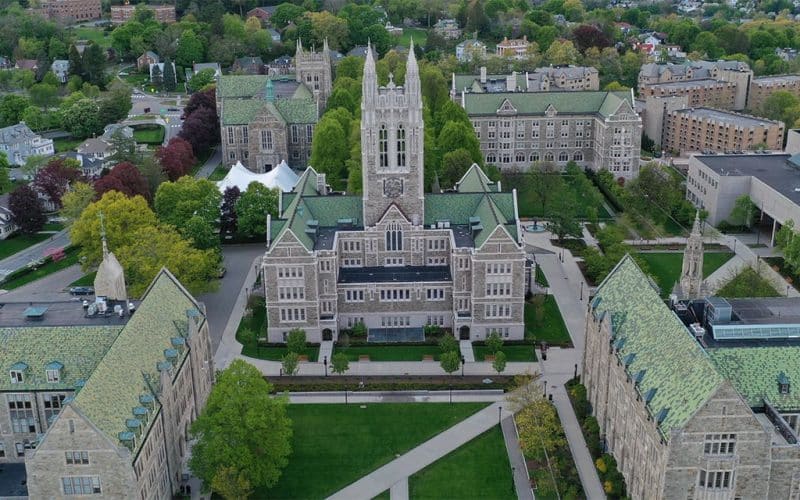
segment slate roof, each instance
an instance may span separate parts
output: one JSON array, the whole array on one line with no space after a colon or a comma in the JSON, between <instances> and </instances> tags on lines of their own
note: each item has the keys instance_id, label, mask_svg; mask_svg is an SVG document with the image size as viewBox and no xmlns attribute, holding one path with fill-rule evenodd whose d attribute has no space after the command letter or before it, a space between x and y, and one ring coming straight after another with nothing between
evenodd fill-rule
<instances>
[{"instance_id":1,"label":"slate roof","mask_svg":"<svg viewBox=\"0 0 800 500\"><path fill-rule=\"evenodd\" d=\"M316 104L313 99L313 95L306 86L297 82L292 75L282 75L278 77L270 77L266 75L224 75L219 78L217 90L222 100L222 125L242 125L250 123L258 114L266 110L286 123L310 124L318 121ZM264 98L267 81L271 79L273 86L274 102L269 102Z\"/></svg>"},{"instance_id":2,"label":"slate roof","mask_svg":"<svg viewBox=\"0 0 800 500\"><path fill-rule=\"evenodd\" d=\"M592 313L598 317L605 315L611 319L613 342L618 357L626 366L626 370L634 380L639 380L637 387L651 414L657 422L664 438L669 440L671 430L682 428L690 418L723 382L723 378L716 369L709 356L694 339L679 319L664 303L646 275L641 270L630 255L626 255L617 265L599 287L592 303Z\"/></svg>"},{"instance_id":3,"label":"slate roof","mask_svg":"<svg viewBox=\"0 0 800 500\"><path fill-rule=\"evenodd\" d=\"M172 338L186 337L188 330L188 313L200 314L200 321L205 321L198 305L167 270L162 269L146 292L138 309L125 326L108 351L74 399L74 404L104 433L114 442L119 442L118 434L128 431L126 420L132 417L132 409L140 404L140 395L152 395L151 386L156 392L159 380L158 364L166 362L165 351L173 348ZM176 363L179 367L188 351L184 350L177 355ZM152 381L150 387L145 381L145 375Z\"/></svg>"},{"instance_id":4,"label":"slate roof","mask_svg":"<svg viewBox=\"0 0 800 500\"><path fill-rule=\"evenodd\" d=\"M507 92L489 93L466 93L465 98L465 109L468 115L496 115L497 111L506 100L516 109L518 115L544 115L549 106L553 106L558 114L596 114L607 117L613 114L623 102L627 101L633 109L632 93L625 91L616 92L596 91L568 91L566 92L520 93Z\"/></svg>"},{"instance_id":5,"label":"slate roof","mask_svg":"<svg viewBox=\"0 0 800 500\"><path fill-rule=\"evenodd\" d=\"M18 327L0 328L0 391L65 390L74 390L76 382L87 379L106 353L122 329L122 324L109 326L50 326ZM46 366L54 361L64 365L58 383L48 383L46 375ZM27 368L23 375L23 383L11 383L9 372L12 366L20 362L26 364Z\"/></svg>"},{"instance_id":6,"label":"slate roof","mask_svg":"<svg viewBox=\"0 0 800 500\"><path fill-rule=\"evenodd\" d=\"M779 411L800 411L800 347L788 346L779 347L727 347L708 349L708 353L719 371L728 378L736 389L747 401L750 406L756 408L762 407L764 397ZM778 378L782 372L788 378L791 386L789 394L783 395L779 393Z\"/></svg>"}]
</instances>

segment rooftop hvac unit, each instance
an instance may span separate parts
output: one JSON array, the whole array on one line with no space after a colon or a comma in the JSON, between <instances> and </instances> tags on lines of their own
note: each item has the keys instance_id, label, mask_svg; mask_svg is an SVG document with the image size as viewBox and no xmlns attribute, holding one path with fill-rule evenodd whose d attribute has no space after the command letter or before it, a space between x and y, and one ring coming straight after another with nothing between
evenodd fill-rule
<instances>
[{"instance_id":1,"label":"rooftop hvac unit","mask_svg":"<svg viewBox=\"0 0 800 500\"><path fill-rule=\"evenodd\" d=\"M705 328L703 327L698 323L694 323L689 326L692 333L695 337L696 338L700 338L704 336L706 332Z\"/></svg>"}]
</instances>

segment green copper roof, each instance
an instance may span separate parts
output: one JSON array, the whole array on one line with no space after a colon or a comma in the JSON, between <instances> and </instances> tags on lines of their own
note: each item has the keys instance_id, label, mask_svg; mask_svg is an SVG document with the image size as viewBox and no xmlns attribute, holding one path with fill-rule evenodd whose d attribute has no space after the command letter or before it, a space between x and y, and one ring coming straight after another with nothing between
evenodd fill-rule
<instances>
[{"instance_id":1,"label":"green copper roof","mask_svg":"<svg viewBox=\"0 0 800 500\"><path fill-rule=\"evenodd\" d=\"M77 380L88 378L123 328L120 324L116 326L72 326L0 328L0 391L55 390L73 390ZM59 383L47 383L46 370L57 364L62 366ZM9 372L16 365L23 370L23 383L11 383Z\"/></svg>"},{"instance_id":2,"label":"green copper roof","mask_svg":"<svg viewBox=\"0 0 800 500\"><path fill-rule=\"evenodd\" d=\"M751 407L762 407L764 397L779 411L800 410L800 347L779 346L777 347L745 347L708 349L708 353L718 369L742 395ZM780 394L778 382L781 373L788 379L790 386L789 394Z\"/></svg>"},{"instance_id":3,"label":"green copper roof","mask_svg":"<svg viewBox=\"0 0 800 500\"><path fill-rule=\"evenodd\" d=\"M465 109L468 115L496 115L497 111L507 99L516 110L518 115L544 115L549 106L553 106L557 114L587 114L596 113L606 117L614 113L621 103L626 100L631 105L631 92L577 91L575 92L543 92L489 93L465 94Z\"/></svg>"},{"instance_id":4,"label":"green copper roof","mask_svg":"<svg viewBox=\"0 0 800 500\"><path fill-rule=\"evenodd\" d=\"M223 106L222 121L222 126L233 125L245 125L251 123L259 113L267 107L267 103L263 101L243 100L232 99L225 102Z\"/></svg>"},{"instance_id":5,"label":"green copper roof","mask_svg":"<svg viewBox=\"0 0 800 500\"><path fill-rule=\"evenodd\" d=\"M265 90L268 77L265 75L221 75L217 87L218 97L226 98L237 97L251 97L258 94L262 94Z\"/></svg>"},{"instance_id":6,"label":"green copper roof","mask_svg":"<svg viewBox=\"0 0 800 500\"><path fill-rule=\"evenodd\" d=\"M198 306L166 270L162 270L154 280L136 311L75 398L74 403L99 429L116 442L120 433L128 431L126 420L132 417L132 409L140 404L140 395L151 394L151 389L157 392L160 378L157 368L158 364L165 361L164 349L171 349L173 337L186 335L188 331L187 310L197 310ZM188 351L184 350L178 357L177 364L180 364Z\"/></svg>"},{"instance_id":7,"label":"green copper roof","mask_svg":"<svg viewBox=\"0 0 800 500\"><path fill-rule=\"evenodd\" d=\"M497 183L491 181L477 164L473 164L459 181L456 185L456 191L461 193L470 192L499 192L499 187Z\"/></svg>"},{"instance_id":8,"label":"green copper roof","mask_svg":"<svg viewBox=\"0 0 800 500\"><path fill-rule=\"evenodd\" d=\"M276 100L275 105L282 117L287 123L306 124L312 124L318 121L316 104L311 98L294 98L292 99L280 99Z\"/></svg>"},{"instance_id":9,"label":"green copper roof","mask_svg":"<svg viewBox=\"0 0 800 500\"><path fill-rule=\"evenodd\" d=\"M630 255L626 255L601 284L593 301L593 313L598 317L604 314L611 319L613 333L617 340L625 339L618 351L620 362L625 361L627 372L633 377L639 377L641 381L638 386L640 393L651 398L648 407L655 420L662 419L659 426L665 439L669 439L670 430L682 427L719 386L723 379L714 366L709 357L671 310L665 305L647 277L641 270Z\"/></svg>"},{"instance_id":10,"label":"green copper roof","mask_svg":"<svg viewBox=\"0 0 800 500\"><path fill-rule=\"evenodd\" d=\"M253 99L234 99L226 100L223 106L222 125L245 125L253 122L259 114L266 110L286 123L305 124L312 124L317 122L317 110L314 101L306 98L298 99L277 99L274 103L255 98Z\"/></svg>"}]
</instances>

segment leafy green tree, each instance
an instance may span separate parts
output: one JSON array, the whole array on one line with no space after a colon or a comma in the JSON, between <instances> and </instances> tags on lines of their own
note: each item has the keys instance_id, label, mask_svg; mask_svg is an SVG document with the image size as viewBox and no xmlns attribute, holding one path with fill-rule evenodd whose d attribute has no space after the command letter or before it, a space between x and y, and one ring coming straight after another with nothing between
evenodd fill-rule
<instances>
[{"instance_id":1,"label":"leafy green tree","mask_svg":"<svg viewBox=\"0 0 800 500\"><path fill-rule=\"evenodd\" d=\"M343 181L346 177L343 167L350 156L346 134L340 122L326 113L318 123L314 132L314 139L312 143L311 164L317 172L325 173L327 180L334 189L341 190L344 186Z\"/></svg>"},{"instance_id":2,"label":"leafy green tree","mask_svg":"<svg viewBox=\"0 0 800 500\"><path fill-rule=\"evenodd\" d=\"M227 500L235 500L244 498L248 498L253 494L253 489L244 472L240 472L231 466L222 466L213 477L211 483L211 490L220 495Z\"/></svg>"},{"instance_id":3,"label":"leafy green tree","mask_svg":"<svg viewBox=\"0 0 800 500\"><path fill-rule=\"evenodd\" d=\"M451 335L443 335L439 342L439 347L442 353L450 352L452 351L459 352L459 344L457 340Z\"/></svg>"},{"instance_id":4,"label":"leafy green tree","mask_svg":"<svg viewBox=\"0 0 800 500\"><path fill-rule=\"evenodd\" d=\"M453 151L445 153L442 159L442 166L439 172L439 180L440 186L446 187L450 187L455 185L467 171L474 161L466 149L460 148Z\"/></svg>"},{"instance_id":5,"label":"leafy green tree","mask_svg":"<svg viewBox=\"0 0 800 500\"><path fill-rule=\"evenodd\" d=\"M492 331L486 340L486 345L491 353L495 353L501 349L503 345L503 340L500 336L496 331Z\"/></svg>"},{"instance_id":6,"label":"leafy green tree","mask_svg":"<svg viewBox=\"0 0 800 500\"><path fill-rule=\"evenodd\" d=\"M103 128L105 124L100 120L100 109L96 101L88 99L83 99L70 106L66 111L61 113L61 118L64 129L68 131L72 136L81 139L102 133Z\"/></svg>"},{"instance_id":7,"label":"leafy green tree","mask_svg":"<svg viewBox=\"0 0 800 500\"><path fill-rule=\"evenodd\" d=\"M30 102L26 97L16 94L7 94L0 98L0 127L4 127L16 124L20 121L25 110L29 106Z\"/></svg>"},{"instance_id":8,"label":"leafy green tree","mask_svg":"<svg viewBox=\"0 0 800 500\"><path fill-rule=\"evenodd\" d=\"M176 87L176 77L175 70L171 61L167 59L164 63L163 80L163 86L164 90L169 91L174 91Z\"/></svg>"},{"instance_id":9,"label":"leafy green tree","mask_svg":"<svg viewBox=\"0 0 800 500\"><path fill-rule=\"evenodd\" d=\"M562 196L565 190L565 184L563 178L557 171L554 164L546 162L534 163L526 174L526 183L531 186L536 200L541 205L541 214L545 215L552 200Z\"/></svg>"},{"instance_id":10,"label":"leafy green tree","mask_svg":"<svg viewBox=\"0 0 800 500\"><path fill-rule=\"evenodd\" d=\"M493 367L498 374L504 371L506 367L507 359L505 353L501 351L497 351L495 354L495 358L492 364Z\"/></svg>"},{"instance_id":11,"label":"leafy green tree","mask_svg":"<svg viewBox=\"0 0 800 500\"><path fill-rule=\"evenodd\" d=\"M283 373L287 375L294 375L298 373L299 367L299 355L295 352L289 351L282 359L282 365Z\"/></svg>"},{"instance_id":12,"label":"leafy green tree","mask_svg":"<svg viewBox=\"0 0 800 500\"><path fill-rule=\"evenodd\" d=\"M216 227L216 222L219 216L219 210L222 200L222 196L214 182L203 179L196 179L188 176L184 176L174 182L164 182L159 186L154 199L154 209L160 221L176 228L182 232L186 222L195 216L200 218L207 225L212 228Z\"/></svg>"},{"instance_id":13,"label":"leafy green tree","mask_svg":"<svg viewBox=\"0 0 800 500\"><path fill-rule=\"evenodd\" d=\"M516 415L516 421L518 428L520 445L526 457L534 457L542 462L546 463L548 458L555 456L556 451L567 444L554 406L547 399L539 397L531 399Z\"/></svg>"},{"instance_id":14,"label":"leafy green tree","mask_svg":"<svg viewBox=\"0 0 800 500\"><path fill-rule=\"evenodd\" d=\"M759 115L775 120L783 121L788 129L794 126L800 118L800 99L793 94L787 91L776 91L767 97L761 107Z\"/></svg>"},{"instance_id":15,"label":"leafy green tree","mask_svg":"<svg viewBox=\"0 0 800 500\"><path fill-rule=\"evenodd\" d=\"M757 208L748 195L742 195L735 199L734 206L729 217L731 223L737 225L745 226L749 228L752 226L753 218L757 211Z\"/></svg>"},{"instance_id":16,"label":"leafy green tree","mask_svg":"<svg viewBox=\"0 0 800 500\"><path fill-rule=\"evenodd\" d=\"M366 325L362 322L358 320L351 329L351 336L358 338L365 338L367 335L367 329Z\"/></svg>"},{"instance_id":17,"label":"leafy green tree","mask_svg":"<svg viewBox=\"0 0 800 500\"><path fill-rule=\"evenodd\" d=\"M270 20L273 25L279 28L283 28L291 22L296 24L301 17L305 13L305 9L299 5L286 2L280 4L276 7L275 11Z\"/></svg>"},{"instance_id":18,"label":"leafy green tree","mask_svg":"<svg viewBox=\"0 0 800 500\"><path fill-rule=\"evenodd\" d=\"M349 362L348 358L346 354L342 352L338 352L332 356L331 362L332 372L339 374L343 374L348 371L349 367Z\"/></svg>"},{"instance_id":19,"label":"leafy green tree","mask_svg":"<svg viewBox=\"0 0 800 500\"><path fill-rule=\"evenodd\" d=\"M196 92L215 82L215 70L210 68L202 70L192 76L187 84L188 89L192 92Z\"/></svg>"},{"instance_id":20,"label":"leafy green tree","mask_svg":"<svg viewBox=\"0 0 800 500\"><path fill-rule=\"evenodd\" d=\"M550 44L544 54L545 61L553 65L566 65L575 64L580 56L580 54L571 41L567 40L558 41L557 40Z\"/></svg>"},{"instance_id":21,"label":"leafy green tree","mask_svg":"<svg viewBox=\"0 0 800 500\"><path fill-rule=\"evenodd\" d=\"M444 353L440 357L440 365L446 373L450 374L458 370L461 362L460 355L457 351L449 351Z\"/></svg>"},{"instance_id":22,"label":"leafy green tree","mask_svg":"<svg viewBox=\"0 0 800 500\"><path fill-rule=\"evenodd\" d=\"M82 67L83 73L82 77L85 81L102 88L105 88L106 80L106 76L105 72L107 60L104 50L97 44L92 41L85 49L82 56Z\"/></svg>"},{"instance_id":23,"label":"leafy green tree","mask_svg":"<svg viewBox=\"0 0 800 500\"><path fill-rule=\"evenodd\" d=\"M547 226L548 230L557 236L559 242L563 240L566 236L579 237L582 235L582 227L577 218L577 206L575 200L570 196L562 196L557 198L546 215L548 219Z\"/></svg>"},{"instance_id":24,"label":"leafy green tree","mask_svg":"<svg viewBox=\"0 0 800 500\"><path fill-rule=\"evenodd\" d=\"M299 354L304 352L306 347L306 332L302 329L296 328L288 332L287 338L287 345L288 351Z\"/></svg>"},{"instance_id":25,"label":"leafy green tree","mask_svg":"<svg viewBox=\"0 0 800 500\"><path fill-rule=\"evenodd\" d=\"M479 165L483 165L483 160L479 144L472 127L460 122L448 122L443 127L437 139L437 146L441 152L448 152L463 149L468 152L473 162Z\"/></svg>"},{"instance_id":26,"label":"leafy green tree","mask_svg":"<svg viewBox=\"0 0 800 500\"><path fill-rule=\"evenodd\" d=\"M29 90L29 92L31 103L44 109L57 106L59 101L58 90L57 86L45 83L39 83L33 85Z\"/></svg>"},{"instance_id":27,"label":"leafy green tree","mask_svg":"<svg viewBox=\"0 0 800 500\"><path fill-rule=\"evenodd\" d=\"M78 51L76 46L73 44L70 46L68 58L69 64L69 75L79 77L82 81L82 76L84 73L82 63L82 59L81 55Z\"/></svg>"},{"instance_id":28,"label":"leafy green tree","mask_svg":"<svg viewBox=\"0 0 800 500\"><path fill-rule=\"evenodd\" d=\"M272 486L278 481L291 453L291 421L286 413L287 402L285 398L273 398L270 394L272 387L263 377L259 370L242 360L234 360L228 368L220 372L212 389L205 407L191 427L191 434L197 441L194 446L189 464L190 470L207 485L218 483L227 484L233 476L240 487L233 491L239 499L247 496L237 496L251 488L263 488Z\"/></svg>"},{"instance_id":29,"label":"leafy green tree","mask_svg":"<svg viewBox=\"0 0 800 500\"><path fill-rule=\"evenodd\" d=\"M220 240L214 226L210 224L200 216L195 215L191 217L183 224L180 233L191 241L193 247L202 250L213 250L218 252L220 248Z\"/></svg>"},{"instance_id":30,"label":"leafy green tree","mask_svg":"<svg viewBox=\"0 0 800 500\"><path fill-rule=\"evenodd\" d=\"M362 77L364 61L362 58L354 56L348 56L341 59L337 65L336 70L336 83L340 81L340 79L347 77L357 81Z\"/></svg>"},{"instance_id":31,"label":"leafy green tree","mask_svg":"<svg viewBox=\"0 0 800 500\"><path fill-rule=\"evenodd\" d=\"M186 30L181 35L179 40L175 58L175 62L179 66L187 68L192 67L194 63L200 62L204 61L205 48L202 40L191 30Z\"/></svg>"},{"instance_id":32,"label":"leafy green tree","mask_svg":"<svg viewBox=\"0 0 800 500\"><path fill-rule=\"evenodd\" d=\"M277 216L279 190L275 189L271 189L257 182L252 182L244 193L243 192L236 203L236 209L238 229L240 233L252 237L266 234L266 216L269 212L273 217Z\"/></svg>"},{"instance_id":33,"label":"leafy green tree","mask_svg":"<svg viewBox=\"0 0 800 500\"><path fill-rule=\"evenodd\" d=\"M75 182L70 186L70 190L62 196L62 207L59 214L66 219L67 224L71 224L78 219L86 208L94 199L96 194L92 186L83 182Z\"/></svg>"}]
</instances>

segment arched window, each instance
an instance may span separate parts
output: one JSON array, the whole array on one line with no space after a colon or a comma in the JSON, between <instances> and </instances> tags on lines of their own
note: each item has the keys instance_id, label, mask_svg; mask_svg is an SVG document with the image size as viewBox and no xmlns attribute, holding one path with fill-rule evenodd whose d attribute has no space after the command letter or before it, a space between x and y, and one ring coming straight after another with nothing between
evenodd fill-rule
<instances>
[{"instance_id":1,"label":"arched window","mask_svg":"<svg viewBox=\"0 0 800 500\"><path fill-rule=\"evenodd\" d=\"M386 233L386 251L402 251L402 231L399 223L393 222L388 225Z\"/></svg>"},{"instance_id":2,"label":"arched window","mask_svg":"<svg viewBox=\"0 0 800 500\"><path fill-rule=\"evenodd\" d=\"M540 158L538 151L530 154L530 162L538 162Z\"/></svg>"},{"instance_id":3,"label":"arched window","mask_svg":"<svg viewBox=\"0 0 800 500\"><path fill-rule=\"evenodd\" d=\"M521 163L525 161L525 157L526 157L525 153L521 152L517 152L519 153L516 153L516 162Z\"/></svg>"},{"instance_id":4,"label":"arched window","mask_svg":"<svg viewBox=\"0 0 800 500\"><path fill-rule=\"evenodd\" d=\"M583 161L584 157L582 152L579 151L574 153L573 158L574 161Z\"/></svg>"},{"instance_id":5,"label":"arched window","mask_svg":"<svg viewBox=\"0 0 800 500\"><path fill-rule=\"evenodd\" d=\"M496 158L495 154L490 154L486 156L486 162L490 164L494 164L496 162Z\"/></svg>"},{"instance_id":6,"label":"arched window","mask_svg":"<svg viewBox=\"0 0 800 500\"><path fill-rule=\"evenodd\" d=\"M547 152L544 157L544 160L550 162L554 161L554 157L552 153L551 152Z\"/></svg>"},{"instance_id":7,"label":"arched window","mask_svg":"<svg viewBox=\"0 0 800 500\"><path fill-rule=\"evenodd\" d=\"M405 130L401 124L397 131L397 167L406 167L406 134Z\"/></svg>"},{"instance_id":8,"label":"arched window","mask_svg":"<svg viewBox=\"0 0 800 500\"><path fill-rule=\"evenodd\" d=\"M388 167L388 132L385 125L381 125L379 132L379 165L384 168Z\"/></svg>"},{"instance_id":9,"label":"arched window","mask_svg":"<svg viewBox=\"0 0 800 500\"><path fill-rule=\"evenodd\" d=\"M559 153L558 161L561 162L566 162L569 160L569 156L567 152L563 151Z\"/></svg>"}]
</instances>

